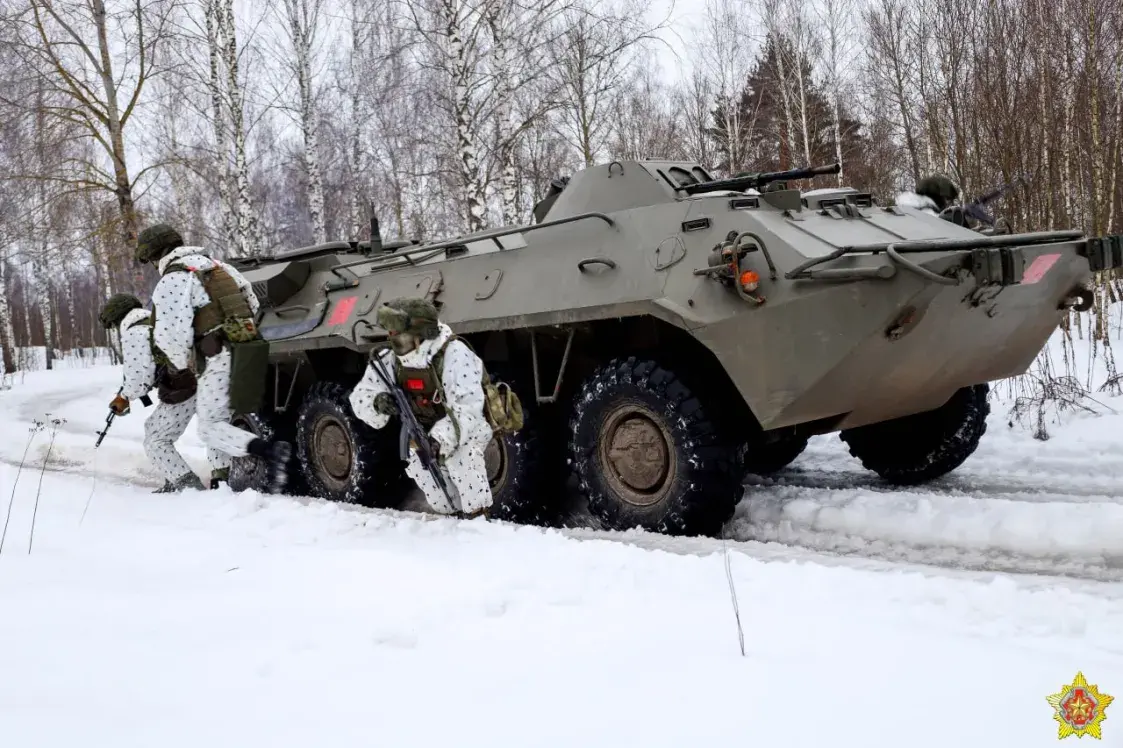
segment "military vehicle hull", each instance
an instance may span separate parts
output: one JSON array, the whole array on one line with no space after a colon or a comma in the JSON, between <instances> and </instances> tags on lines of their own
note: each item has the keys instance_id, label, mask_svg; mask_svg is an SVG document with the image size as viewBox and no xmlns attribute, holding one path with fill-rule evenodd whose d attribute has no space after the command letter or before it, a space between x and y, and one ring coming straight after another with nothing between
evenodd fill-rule
<instances>
[{"instance_id":1,"label":"military vehicle hull","mask_svg":"<svg viewBox=\"0 0 1123 748\"><path fill-rule=\"evenodd\" d=\"M713 532L740 500L742 469L775 470L798 455L809 436L838 431L862 461L888 478L911 483L954 468L973 451L984 424L953 450L932 419L976 419L985 405L985 383L1025 372L1070 307L1087 302L1084 285L1094 271L1123 264L1119 238L1090 239L1074 231L988 236L919 210L878 204L853 188L814 191L722 189L697 163L615 162L578 172L540 213L542 221L426 244L403 242L391 247L341 242L293 251L268 261L240 263L264 305L259 325L274 361L269 410L245 427L288 429L303 450L305 473L315 473L315 454L337 447L298 431L306 392L334 383L336 399L361 377L368 351L385 339L374 318L378 304L397 297L421 296L437 302L444 322L471 342L493 372L501 372L529 407L527 432L497 441L494 458L499 516L546 522L555 498L545 495L566 476L562 452L591 508L609 525L680 533ZM361 476L356 457L349 491L329 497L393 505L400 500L399 464L394 449L381 463L385 477ZM339 428L352 456L379 439L341 411ZM916 454L904 455L881 444L905 427L925 430Z\"/></svg>"}]
</instances>

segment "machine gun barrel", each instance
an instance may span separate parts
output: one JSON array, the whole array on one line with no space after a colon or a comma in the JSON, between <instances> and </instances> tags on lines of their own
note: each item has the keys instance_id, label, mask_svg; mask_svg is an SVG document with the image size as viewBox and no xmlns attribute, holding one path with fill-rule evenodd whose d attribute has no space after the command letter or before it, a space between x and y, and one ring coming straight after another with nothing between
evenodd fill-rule
<instances>
[{"instance_id":1,"label":"machine gun barrel","mask_svg":"<svg viewBox=\"0 0 1123 748\"><path fill-rule=\"evenodd\" d=\"M1028 176L1020 175L1011 180L976 198L967 203L963 208L964 213L972 218L993 227L995 221L985 209L986 205L1002 197L1015 188L1023 185L1028 182Z\"/></svg>"},{"instance_id":2,"label":"machine gun barrel","mask_svg":"<svg viewBox=\"0 0 1123 748\"><path fill-rule=\"evenodd\" d=\"M827 166L812 167L782 171L758 173L727 179L699 183L683 187L682 190L688 194L696 194L727 190L742 190L750 188L759 189L766 184L773 182L800 179L806 179L821 175L836 174L841 171L841 166L838 162Z\"/></svg>"}]
</instances>

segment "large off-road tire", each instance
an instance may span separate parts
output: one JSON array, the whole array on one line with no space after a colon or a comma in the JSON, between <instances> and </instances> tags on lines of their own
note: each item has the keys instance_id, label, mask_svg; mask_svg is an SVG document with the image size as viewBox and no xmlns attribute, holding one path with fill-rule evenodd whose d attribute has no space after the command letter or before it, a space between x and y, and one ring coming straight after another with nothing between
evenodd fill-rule
<instances>
[{"instance_id":1,"label":"large off-road tire","mask_svg":"<svg viewBox=\"0 0 1123 748\"><path fill-rule=\"evenodd\" d=\"M991 408L988 402L989 384L979 384L960 389L942 406L931 411L842 431L839 436L849 447L850 453L867 468L889 482L900 485L918 485L942 476L959 467L976 449L986 429L986 420Z\"/></svg>"},{"instance_id":2,"label":"large off-road tire","mask_svg":"<svg viewBox=\"0 0 1123 748\"><path fill-rule=\"evenodd\" d=\"M719 431L710 412L715 406L705 403L671 372L652 361L630 357L625 360L615 359L589 376L575 396L571 418L569 454L579 489L588 501L588 509L609 529L622 530L634 527L672 535L714 534L732 515L743 492L738 446Z\"/></svg>"},{"instance_id":3,"label":"large off-road tire","mask_svg":"<svg viewBox=\"0 0 1123 748\"><path fill-rule=\"evenodd\" d=\"M537 495L540 475L538 468L541 462L540 441L531 416L524 413L524 426L518 432L494 436L485 452L485 464L494 502L488 514L491 518L525 524L542 524L546 519L547 514Z\"/></svg>"},{"instance_id":4,"label":"large off-road tire","mask_svg":"<svg viewBox=\"0 0 1123 748\"><path fill-rule=\"evenodd\" d=\"M321 381L312 385L301 404L297 424L295 453L311 495L329 500L381 508L396 507L405 497L410 482L404 471L405 463L399 459L397 419L392 419L384 428L377 430L371 428L354 415L348 399L350 390L335 382Z\"/></svg>"},{"instance_id":5,"label":"large off-road tire","mask_svg":"<svg viewBox=\"0 0 1123 748\"><path fill-rule=\"evenodd\" d=\"M786 467L798 458L808 446L808 437L786 437L772 442L766 442L751 440L746 444L743 459L745 473L763 476L770 475Z\"/></svg>"},{"instance_id":6,"label":"large off-road tire","mask_svg":"<svg viewBox=\"0 0 1123 748\"><path fill-rule=\"evenodd\" d=\"M229 472L228 487L236 493L249 489L265 493L270 493L270 475L269 466L259 458L252 455L232 458ZM231 421L232 425L247 431L264 440L283 439L292 442L295 432L290 419L281 420L258 413L235 415ZM287 481L283 493L290 495L301 495L308 489L294 463L287 466Z\"/></svg>"},{"instance_id":7,"label":"large off-road tire","mask_svg":"<svg viewBox=\"0 0 1123 748\"><path fill-rule=\"evenodd\" d=\"M489 363L488 368L492 381L504 381L518 394L523 406L524 418L523 426L518 432L494 436L485 453L486 470L493 497L493 503L489 513L490 518L524 524L545 524L550 520L553 508L547 498L549 491L543 491L543 470L545 462L539 420L533 393L512 370L499 364Z\"/></svg>"}]
</instances>

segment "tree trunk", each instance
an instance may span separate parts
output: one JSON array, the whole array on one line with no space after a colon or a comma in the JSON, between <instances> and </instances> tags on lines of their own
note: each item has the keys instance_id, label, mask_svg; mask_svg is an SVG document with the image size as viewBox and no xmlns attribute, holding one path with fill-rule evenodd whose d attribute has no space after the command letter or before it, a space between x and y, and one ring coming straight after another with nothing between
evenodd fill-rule
<instances>
[{"instance_id":1,"label":"tree trunk","mask_svg":"<svg viewBox=\"0 0 1123 748\"><path fill-rule=\"evenodd\" d=\"M127 247L135 246L138 234L137 216L132 191L132 184L128 171L120 109L117 97L117 83L114 78L109 40L108 41L106 10L103 0L89 0L97 35L100 58L100 76L105 97L105 111L110 140L116 198L121 218L124 243Z\"/></svg>"},{"instance_id":2,"label":"tree trunk","mask_svg":"<svg viewBox=\"0 0 1123 748\"><path fill-rule=\"evenodd\" d=\"M244 243L242 239L240 222L235 215L231 199L231 176L226 107L224 105L224 81L221 70L223 64L220 31L223 10L217 0L205 0L205 19L209 56L209 75L208 84L217 157L218 177L219 209L222 232L228 249L237 254L244 253Z\"/></svg>"},{"instance_id":3,"label":"tree trunk","mask_svg":"<svg viewBox=\"0 0 1123 748\"><path fill-rule=\"evenodd\" d=\"M222 31L224 38L225 63L227 82L227 94L230 117L230 131L234 154L234 172L237 199L239 232L241 244L240 249L243 256L258 256L263 248L263 235L262 228L252 208L246 149L246 134L244 122L244 93L239 74L238 49L235 20L233 9L233 0L221 0L224 4L222 18Z\"/></svg>"}]
</instances>

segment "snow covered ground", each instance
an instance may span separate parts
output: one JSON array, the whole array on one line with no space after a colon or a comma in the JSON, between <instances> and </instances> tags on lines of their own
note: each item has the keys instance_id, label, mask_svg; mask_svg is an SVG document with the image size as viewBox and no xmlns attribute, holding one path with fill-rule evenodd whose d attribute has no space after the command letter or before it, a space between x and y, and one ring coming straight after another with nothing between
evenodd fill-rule
<instances>
[{"instance_id":1,"label":"snow covered ground","mask_svg":"<svg viewBox=\"0 0 1123 748\"><path fill-rule=\"evenodd\" d=\"M771 479L752 478L726 544L747 650L741 657L722 541L579 529L551 530L332 505L316 500L222 491L165 496L148 493L160 482L140 448L144 409L117 420L99 450L92 449L120 375L113 366L30 373L0 396L0 512L15 493L0 564L0 743L5 746L339 746L699 746L703 745L842 746L1055 745L1058 727L1047 700L1080 672L1109 695L1123 694L1123 399L1097 394L1099 415L1070 416L1039 442L1024 425L1007 426L1010 402L996 397L984 445L958 472L924 489L894 492L862 469L835 436L820 437L792 467ZM1123 720L1111 705L1103 724L1104 746L1123 746ZM192 425L180 446L202 474L205 455ZM44 421L14 485L33 419ZM61 422L39 488L53 417Z\"/></svg>"}]
</instances>

